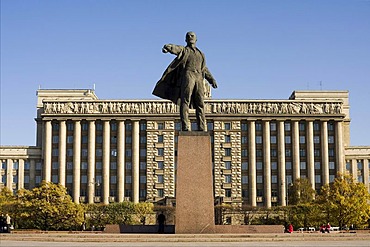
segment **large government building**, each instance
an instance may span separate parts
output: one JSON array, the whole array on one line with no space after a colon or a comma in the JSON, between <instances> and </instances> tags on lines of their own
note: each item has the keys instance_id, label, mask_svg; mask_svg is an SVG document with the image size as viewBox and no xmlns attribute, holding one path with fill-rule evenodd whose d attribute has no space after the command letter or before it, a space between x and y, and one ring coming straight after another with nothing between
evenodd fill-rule
<instances>
[{"instance_id":1,"label":"large government building","mask_svg":"<svg viewBox=\"0 0 370 247\"><path fill-rule=\"evenodd\" d=\"M178 107L169 101L163 100L100 100L93 90L69 90L39 89L37 93L36 146L0 146L0 153L0 188L5 186L14 191L22 188L31 189L39 185L44 180L64 185L76 203L107 203L127 201L139 202L144 201L159 203L176 198L176 179L177 163L177 146L178 134L181 129ZM207 129L210 134L212 146L214 183L214 196L224 202L267 207L278 205L287 205L287 188L290 183L299 178L308 178L315 191L334 180L338 173L351 173L358 182L362 182L369 188L370 147L350 147L350 118L349 95L347 91L294 91L287 100L227 100L207 99L205 107L207 122ZM192 129L197 130L195 115L192 111Z\"/></svg>"}]
</instances>

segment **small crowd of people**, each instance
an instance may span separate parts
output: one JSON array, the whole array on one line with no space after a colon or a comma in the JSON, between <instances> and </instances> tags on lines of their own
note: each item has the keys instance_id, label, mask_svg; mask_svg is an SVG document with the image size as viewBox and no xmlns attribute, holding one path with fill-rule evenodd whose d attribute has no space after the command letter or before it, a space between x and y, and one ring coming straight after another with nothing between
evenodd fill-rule
<instances>
[{"instance_id":1,"label":"small crowd of people","mask_svg":"<svg viewBox=\"0 0 370 247\"><path fill-rule=\"evenodd\" d=\"M0 233L10 233L11 229L11 219L9 215L7 213L6 215L2 214L0 217Z\"/></svg>"},{"instance_id":2,"label":"small crowd of people","mask_svg":"<svg viewBox=\"0 0 370 247\"><path fill-rule=\"evenodd\" d=\"M320 232L323 233L327 233L325 232L330 233L331 226L330 223L325 224L327 225L323 224L321 225L320 228Z\"/></svg>"}]
</instances>

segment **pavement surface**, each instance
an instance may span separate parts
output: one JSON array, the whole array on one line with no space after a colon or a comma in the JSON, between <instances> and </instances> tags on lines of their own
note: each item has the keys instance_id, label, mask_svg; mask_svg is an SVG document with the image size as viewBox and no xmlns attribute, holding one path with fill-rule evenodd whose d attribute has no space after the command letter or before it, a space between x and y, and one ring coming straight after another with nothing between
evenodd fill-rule
<instances>
[{"instance_id":1,"label":"pavement surface","mask_svg":"<svg viewBox=\"0 0 370 247\"><path fill-rule=\"evenodd\" d=\"M74 232L37 232L33 233L22 233L0 234L0 247L21 247L25 246L36 247L62 247L66 246L71 247L93 247L97 246L101 247L116 246L150 247L165 246L182 247L197 246L201 247L206 246L215 247L256 246L260 247L271 246L281 246L288 247L292 246L337 247L357 247L370 247L370 233L355 234L347 233L336 233L332 234L310 233L276 234L114 234L96 233Z\"/></svg>"}]
</instances>

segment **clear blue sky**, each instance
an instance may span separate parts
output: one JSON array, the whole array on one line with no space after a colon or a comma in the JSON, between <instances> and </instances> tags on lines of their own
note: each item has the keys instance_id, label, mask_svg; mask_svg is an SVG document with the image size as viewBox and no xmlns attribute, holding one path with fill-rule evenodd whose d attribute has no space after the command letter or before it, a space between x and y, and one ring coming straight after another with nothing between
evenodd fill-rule
<instances>
[{"instance_id":1,"label":"clear blue sky","mask_svg":"<svg viewBox=\"0 0 370 247\"><path fill-rule=\"evenodd\" d=\"M1 145L35 145L36 91L40 84L43 89L61 89L92 88L96 83L96 93L100 99L152 99L152 89L166 67L173 59L173 55L160 53L164 43L184 44L185 32L192 30L198 35L198 47L206 54L207 64L219 84L219 88L213 91L213 98L248 99L287 99L293 90L349 90L351 110L351 145L370 145L370 0L312 0L308 1L262 0L212 0L164 1L145 0L126 1L100 0L1 0Z\"/></svg>"}]
</instances>

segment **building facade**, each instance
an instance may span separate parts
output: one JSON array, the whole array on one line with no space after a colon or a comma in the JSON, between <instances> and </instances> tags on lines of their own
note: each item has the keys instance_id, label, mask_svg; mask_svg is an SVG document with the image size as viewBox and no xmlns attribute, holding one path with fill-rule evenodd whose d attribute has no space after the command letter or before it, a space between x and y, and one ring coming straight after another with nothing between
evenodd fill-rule
<instances>
[{"instance_id":1,"label":"building facade","mask_svg":"<svg viewBox=\"0 0 370 247\"><path fill-rule=\"evenodd\" d=\"M169 101L163 100L99 100L93 90L50 90L38 89L36 146L0 146L0 159L2 163L0 171L1 178L0 187L5 186L14 191L21 188L32 189L43 180L63 184L76 203L102 203L121 202L127 200L135 202L144 201L159 203L165 199L176 197L176 178L177 162L177 144L178 134L181 129L178 107ZM277 205L287 205L287 185L299 178L307 178L315 190L333 181L337 174L347 172L351 173L358 182L362 182L369 188L370 147L351 147L349 142L350 136L349 128L350 124L348 91L294 91L288 100L206 100L205 109L207 121L207 130L210 134L212 144L214 187L215 198L221 198L224 203L233 203L269 207ZM197 129L194 112L191 112L191 125L193 130Z\"/></svg>"}]
</instances>

